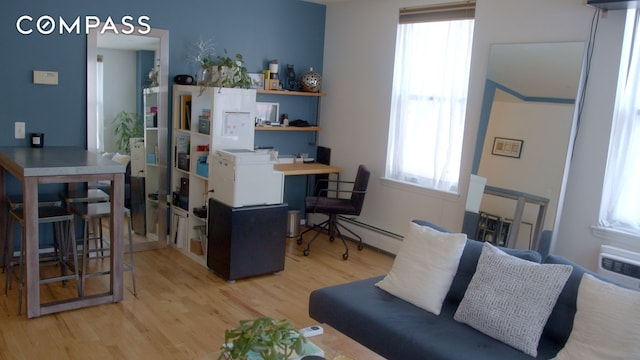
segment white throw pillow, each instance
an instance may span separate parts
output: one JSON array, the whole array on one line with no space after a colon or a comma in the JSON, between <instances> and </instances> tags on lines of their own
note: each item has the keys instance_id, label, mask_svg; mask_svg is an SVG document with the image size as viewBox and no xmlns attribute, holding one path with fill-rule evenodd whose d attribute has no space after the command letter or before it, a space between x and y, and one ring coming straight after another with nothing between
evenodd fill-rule
<instances>
[{"instance_id":1,"label":"white throw pillow","mask_svg":"<svg viewBox=\"0 0 640 360\"><path fill-rule=\"evenodd\" d=\"M389 274L382 280L375 285L380 288L406 301L439 316L445 298L449 290L457 269L466 241L466 234L444 233L427 226L421 226L412 222L403 241Z\"/></svg>"},{"instance_id":2,"label":"white throw pillow","mask_svg":"<svg viewBox=\"0 0 640 360\"><path fill-rule=\"evenodd\" d=\"M550 264L540 264L528 261L509 255L488 243L484 243L476 271L454 316L455 320L466 324L531 356L536 357L538 344L546 322L554 307L558 297L572 271L572 267L568 265Z\"/></svg>"},{"instance_id":3,"label":"white throw pillow","mask_svg":"<svg viewBox=\"0 0 640 360\"><path fill-rule=\"evenodd\" d=\"M577 310L574 318L573 329L565 346L558 354L555 359L560 360L605 359L640 359L640 292L618 286L598 279L589 274L584 274L579 287L577 298Z\"/></svg>"}]
</instances>

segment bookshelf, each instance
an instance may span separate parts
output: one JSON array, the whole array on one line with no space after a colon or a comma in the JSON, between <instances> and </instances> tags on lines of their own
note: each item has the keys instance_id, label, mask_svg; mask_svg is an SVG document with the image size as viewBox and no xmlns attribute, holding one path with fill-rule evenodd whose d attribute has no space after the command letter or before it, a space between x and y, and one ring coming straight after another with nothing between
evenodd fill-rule
<instances>
[{"instance_id":1,"label":"bookshelf","mask_svg":"<svg viewBox=\"0 0 640 360\"><path fill-rule=\"evenodd\" d=\"M159 142L158 113L159 105L159 88L157 87L143 89L144 129L145 156L144 161L145 166L143 171L145 179L145 214L146 236L155 240L158 236L158 209L159 175L158 154ZM131 174L136 176L139 174Z\"/></svg>"}]
</instances>

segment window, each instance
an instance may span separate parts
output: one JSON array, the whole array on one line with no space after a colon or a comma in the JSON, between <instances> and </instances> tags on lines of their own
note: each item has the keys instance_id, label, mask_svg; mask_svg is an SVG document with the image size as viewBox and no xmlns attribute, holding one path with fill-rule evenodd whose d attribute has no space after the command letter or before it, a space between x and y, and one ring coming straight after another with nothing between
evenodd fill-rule
<instances>
[{"instance_id":1,"label":"window","mask_svg":"<svg viewBox=\"0 0 640 360\"><path fill-rule=\"evenodd\" d=\"M428 188L457 193L463 141L470 59L473 33L475 2L465 2L432 6L426 9L401 9L397 35L395 65L392 95L386 171L387 178Z\"/></svg>"},{"instance_id":2,"label":"window","mask_svg":"<svg viewBox=\"0 0 640 360\"><path fill-rule=\"evenodd\" d=\"M603 189L603 195L600 213L600 226L640 236L640 187L638 183L640 176L640 33L639 12L632 10L629 15L625 37L627 45L621 66L621 73L616 106L612 127L607 164Z\"/></svg>"}]
</instances>

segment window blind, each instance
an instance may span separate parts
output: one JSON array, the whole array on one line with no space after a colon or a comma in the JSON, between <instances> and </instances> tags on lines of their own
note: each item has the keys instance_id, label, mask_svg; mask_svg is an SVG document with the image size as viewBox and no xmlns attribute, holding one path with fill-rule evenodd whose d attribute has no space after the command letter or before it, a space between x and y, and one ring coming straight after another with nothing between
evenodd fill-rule
<instances>
[{"instance_id":1,"label":"window blind","mask_svg":"<svg viewBox=\"0 0 640 360\"><path fill-rule=\"evenodd\" d=\"M404 24L439 21L455 20L474 19L476 2L475 0L471 0L467 1L455 2L421 6L400 8L399 23Z\"/></svg>"}]
</instances>

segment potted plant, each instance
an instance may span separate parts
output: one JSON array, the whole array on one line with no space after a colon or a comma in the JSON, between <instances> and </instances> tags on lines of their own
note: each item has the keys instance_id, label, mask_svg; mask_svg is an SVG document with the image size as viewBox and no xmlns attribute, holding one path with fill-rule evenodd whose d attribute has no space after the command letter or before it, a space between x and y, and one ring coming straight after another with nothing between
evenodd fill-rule
<instances>
[{"instance_id":1,"label":"potted plant","mask_svg":"<svg viewBox=\"0 0 640 360\"><path fill-rule=\"evenodd\" d=\"M284 360L288 359L295 354L303 354L304 346L307 341L305 337L288 322L283 320L277 321L269 317L262 317L252 320L241 320L239 326L229 329L225 331L225 341L221 348L222 352L219 359L236 360L243 360L252 358L258 358L268 360Z\"/></svg>"},{"instance_id":2,"label":"potted plant","mask_svg":"<svg viewBox=\"0 0 640 360\"><path fill-rule=\"evenodd\" d=\"M143 133L142 118L136 113L122 111L113 119L113 129L116 140L116 145L119 151L124 154L130 154L130 139L133 138L143 137Z\"/></svg>"}]
</instances>

